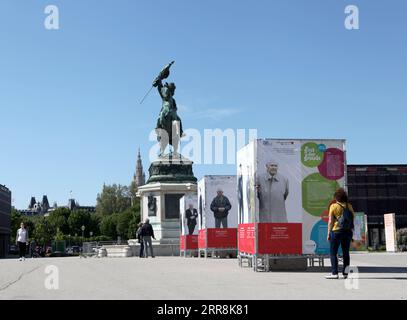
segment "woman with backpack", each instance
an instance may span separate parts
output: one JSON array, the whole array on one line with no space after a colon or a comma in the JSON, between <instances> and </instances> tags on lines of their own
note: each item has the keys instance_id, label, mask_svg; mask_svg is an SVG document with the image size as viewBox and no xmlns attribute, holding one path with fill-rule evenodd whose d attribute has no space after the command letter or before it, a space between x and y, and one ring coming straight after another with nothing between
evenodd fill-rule
<instances>
[{"instance_id":1,"label":"woman with backpack","mask_svg":"<svg viewBox=\"0 0 407 320\"><path fill-rule=\"evenodd\" d=\"M338 251L340 245L343 253L343 277L346 279L348 275L348 270L347 268L350 264L350 247L353 235L354 225L354 211L352 205L348 202L348 198L347 194L343 188L339 188L334 194L335 203L332 203L329 208L328 235L328 239L330 246L331 274L325 277L328 279L338 279Z\"/></svg>"}]
</instances>

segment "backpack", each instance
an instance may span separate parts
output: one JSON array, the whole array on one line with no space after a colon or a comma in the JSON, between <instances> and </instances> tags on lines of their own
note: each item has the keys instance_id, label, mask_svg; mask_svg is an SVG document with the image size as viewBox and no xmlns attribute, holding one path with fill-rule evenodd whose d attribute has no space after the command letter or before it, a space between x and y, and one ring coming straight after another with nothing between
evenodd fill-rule
<instances>
[{"instance_id":1,"label":"backpack","mask_svg":"<svg viewBox=\"0 0 407 320\"><path fill-rule=\"evenodd\" d=\"M141 233L142 229L141 228L137 228L139 229L136 231L136 239L138 239L139 244L141 241L142 236Z\"/></svg>"},{"instance_id":2,"label":"backpack","mask_svg":"<svg viewBox=\"0 0 407 320\"><path fill-rule=\"evenodd\" d=\"M342 215L338 218L338 225L340 230L346 231L350 231L354 229L354 218L353 214L346 203L346 207L344 207L338 203L341 207L342 207L343 211Z\"/></svg>"}]
</instances>

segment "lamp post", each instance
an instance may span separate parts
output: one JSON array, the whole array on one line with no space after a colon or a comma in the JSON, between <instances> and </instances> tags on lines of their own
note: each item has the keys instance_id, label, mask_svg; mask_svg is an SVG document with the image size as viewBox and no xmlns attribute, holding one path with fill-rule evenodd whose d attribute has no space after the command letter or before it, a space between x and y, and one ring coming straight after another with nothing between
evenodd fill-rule
<instances>
[{"instance_id":1,"label":"lamp post","mask_svg":"<svg viewBox=\"0 0 407 320\"><path fill-rule=\"evenodd\" d=\"M82 244L83 246L84 235L85 227L83 224L81 228L82 232Z\"/></svg>"},{"instance_id":2,"label":"lamp post","mask_svg":"<svg viewBox=\"0 0 407 320\"><path fill-rule=\"evenodd\" d=\"M93 233L93 231L90 231L89 234L92 239Z\"/></svg>"}]
</instances>

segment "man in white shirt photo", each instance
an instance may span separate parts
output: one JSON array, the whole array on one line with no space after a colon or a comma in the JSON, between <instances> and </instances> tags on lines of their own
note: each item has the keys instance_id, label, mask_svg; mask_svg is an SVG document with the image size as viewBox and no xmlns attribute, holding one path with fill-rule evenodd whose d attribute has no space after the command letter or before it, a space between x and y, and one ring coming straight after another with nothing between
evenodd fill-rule
<instances>
[{"instance_id":1,"label":"man in white shirt photo","mask_svg":"<svg viewBox=\"0 0 407 320\"><path fill-rule=\"evenodd\" d=\"M257 194L259 201L259 222L278 223L288 223L285 202L289 193L289 183L287 178L278 172L278 163L273 160L266 163L266 175L259 177L256 184Z\"/></svg>"}]
</instances>

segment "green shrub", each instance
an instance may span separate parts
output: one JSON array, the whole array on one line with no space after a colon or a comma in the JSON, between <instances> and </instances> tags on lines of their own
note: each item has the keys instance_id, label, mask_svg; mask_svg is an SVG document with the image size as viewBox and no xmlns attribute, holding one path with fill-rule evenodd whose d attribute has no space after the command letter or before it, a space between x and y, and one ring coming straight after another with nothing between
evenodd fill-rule
<instances>
[{"instance_id":1,"label":"green shrub","mask_svg":"<svg viewBox=\"0 0 407 320\"><path fill-rule=\"evenodd\" d=\"M405 228L397 230L397 241L398 245L407 245L407 228Z\"/></svg>"}]
</instances>

